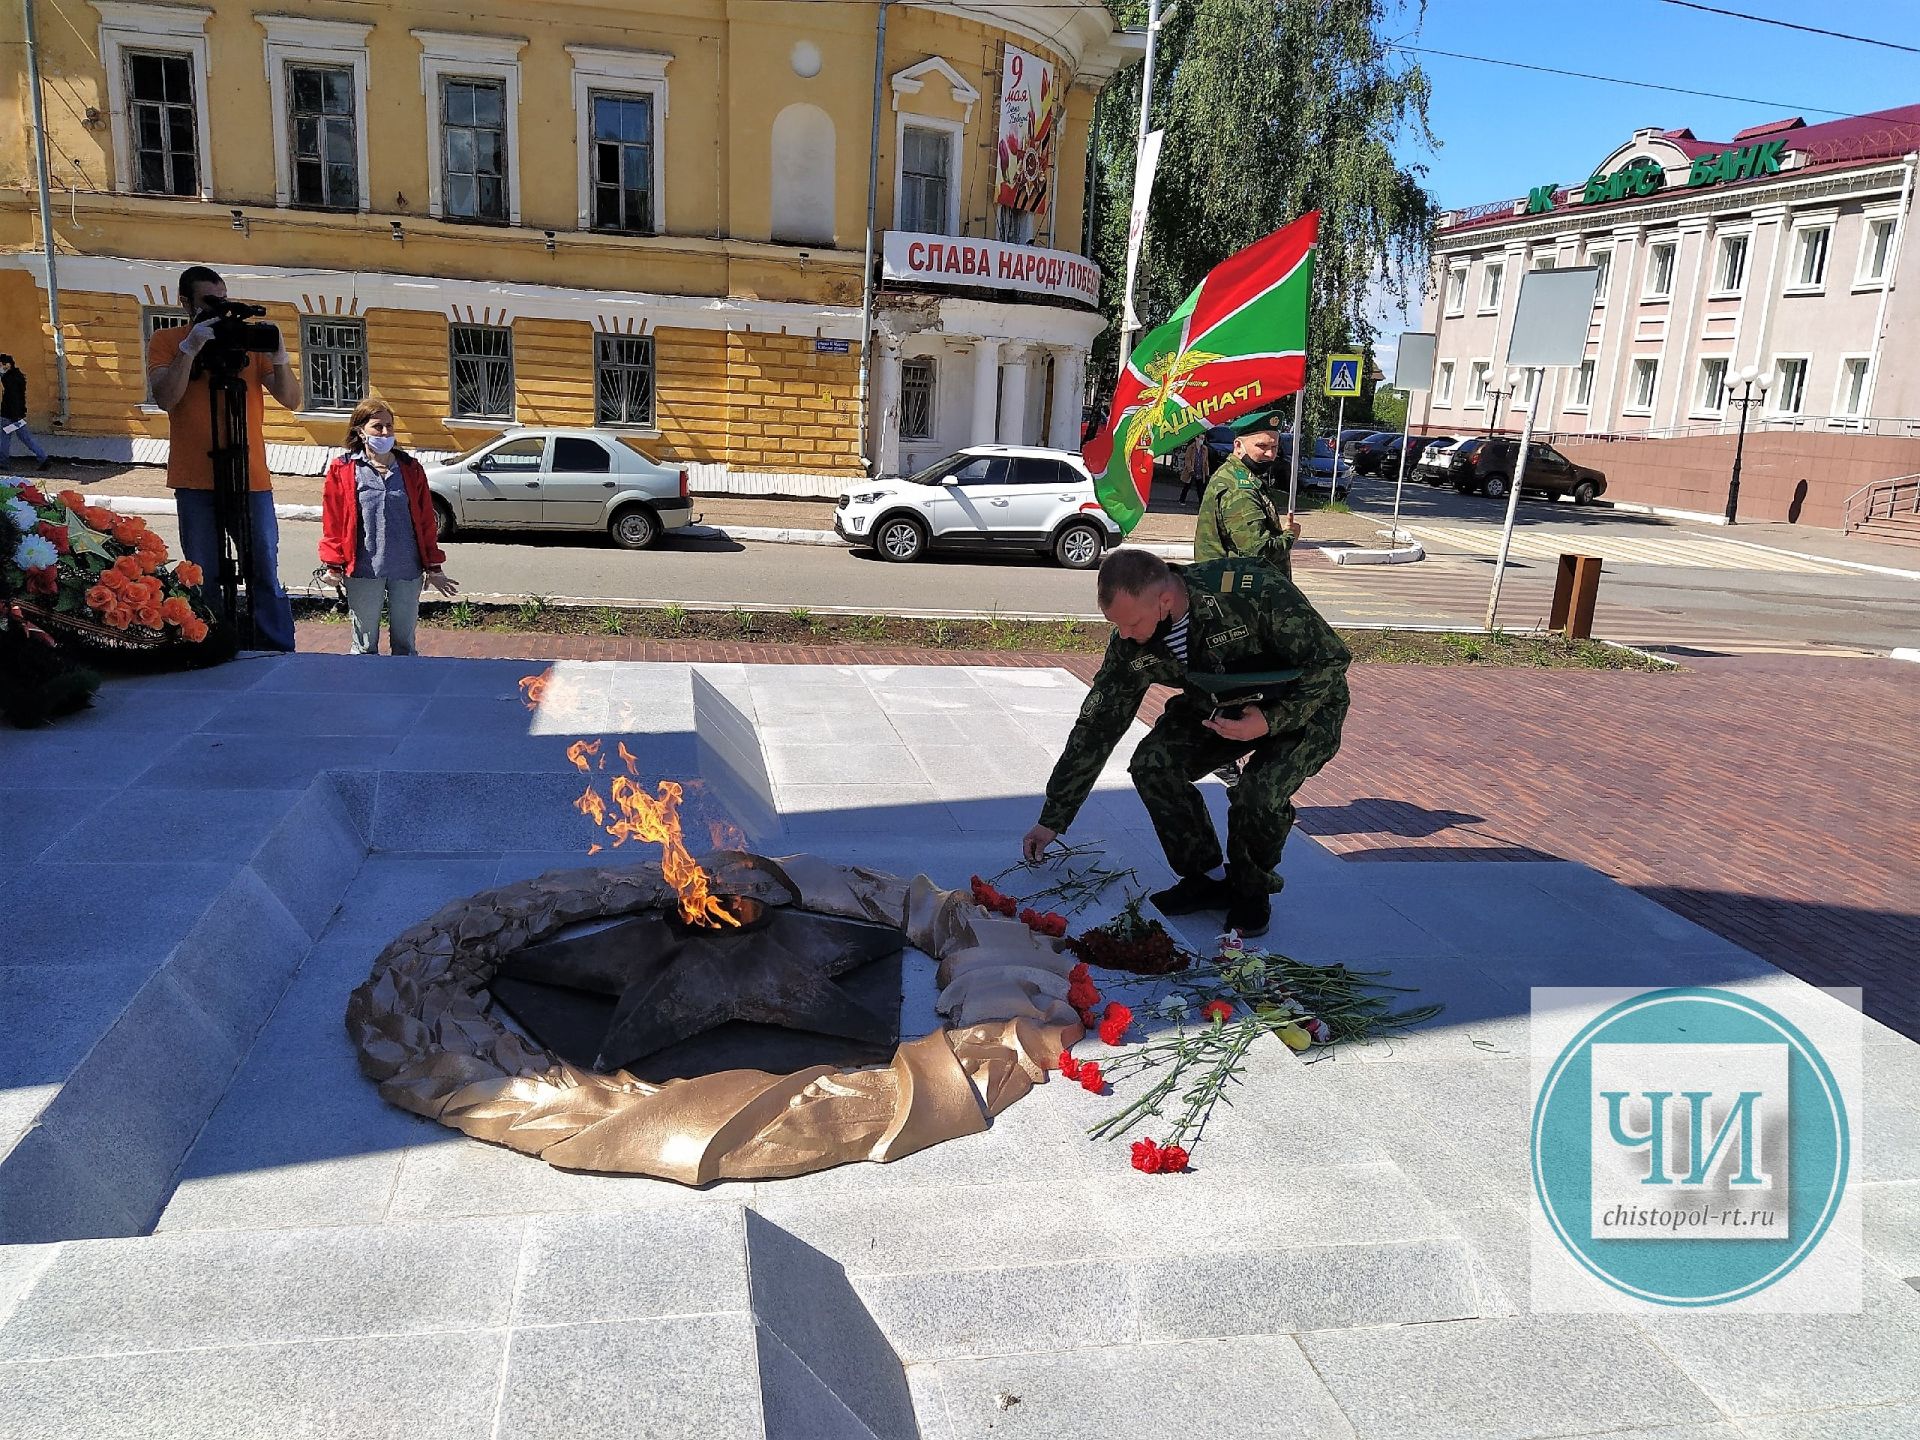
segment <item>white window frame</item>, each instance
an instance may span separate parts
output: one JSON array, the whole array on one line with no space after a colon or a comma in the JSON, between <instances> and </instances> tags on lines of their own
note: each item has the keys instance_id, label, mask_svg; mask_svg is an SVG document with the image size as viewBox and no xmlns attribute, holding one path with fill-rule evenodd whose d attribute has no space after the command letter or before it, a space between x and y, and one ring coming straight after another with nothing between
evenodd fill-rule
<instances>
[{"instance_id":1,"label":"white window frame","mask_svg":"<svg viewBox=\"0 0 1920 1440\"><path fill-rule=\"evenodd\" d=\"M1440 361L1437 369L1433 400L1434 405L1439 408L1451 408L1455 382L1456 362L1452 360Z\"/></svg>"},{"instance_id":2,"label":"white window frame","mask_svg":"<svg viewBox=\"0 0 1920 1440\"><path fill-rule=\"evenodd\" d=\"M1568 398L1562 409L1570 413L1586 413L1590 411L1593 388L1597 373L1597 360L1589 356L1572 369L1569 379Z\"/></svg>"},{"instance_id":3,"label":"white window frame","mask_svg":"<svg viewBox=\"0 0 1920 1440\"><path fill-rule=\"evenodd\" d=\"M126 51L187 53L193 69L199 199L207 203L213 200L208 94L211 70L209 41L204 28L214 12L207 8L130 2L126 0L89 0L101 16L99 53L106 73L110 131L114 160L115 194L136 195L132 174L133 138L129 122L126 77Z\"/></svg>"},{"instance_id":4,"label":"white window frame","mask_svg":"<svg viewBox=\"0 0 1920 1440\"><path fill-rule=\"evenodd\" d=\"M1689 398L1689 415L1715 419L1724 416L1727 408L1727 381L1733 373L1732 355L1722 353L1699 355L1693 394ZM1703 400L1702 395L1708 365L1717 362L1722 366L1714 395Z\"/></svg>"},{"instance_id":5,"label":"white window frame","mask_svg":"<svg viewBox=\"0 0 1920 1440\"><path fill-rule=\"evenodd\" d=\"M436 219L445 219L442 126L442 79L472 79L501 81L504 91L508 205L508 225L517 227L522 223L521 176L525 163L518 136L518 113L520 106L520 52L529 43L525 38L416 29L409 32L421 46L421 92L426 103L429 204L429 214Z\"/></svg>"},{"instance_id":6,"label":"white window frame","mask_svg":"<svg viewBox=\"0 0 1920 1440\"><path fill-rule=\"evenodd\" d=\"M1772 381L1768 391L1766 414L1786 418L1803 416L1807 413L1805 407L1812 377L1812 355L1808 353L1775 354L1770 368ZM1802 366L1799 407L1791 410L1783 408L1782 401L1787 390L1783 376L1783 365L1797 363Z\"/></svg>"},{"instance_id":7,"label":"white window frame","mask_svg":"<svg viewBox=\"0 0 1920 1440\"><path fill-rule=\"evenodd\" d=\"M1487 410L1493 378L1491 358L1470 360L1467 379L1467 392L1461 408L1472 410ZM1476 379L1480 382L1480 395L1478 399L1473 398Z\"/></svg>"},{"instance_id":8,"label":"white window frame","mask_svg":"<svg viewBox=\"0 0 1920 1440\"><path fill-rule=\"evenodd\" d=\"M1869 352L1844 352L1838 356L1838 369L1830 415L1843 420L1863 420L1867 418L1867 403L1871 395L1873 355ZM1846 409L1844 403L1849 367L1857 361L1862 365L1861 408L1856 411Z\"/></svg>"},{"instance_id":9,"label":"white window frame","mask_svg":"<svg viewBox=\"0 0 1920 1440\"><path fill-rule=\"evenodd\" d=\"M1824 293L1833 265L1833 241L1836 223L1830 216L1796 222L1789 233L1790 247L1786 282L1781 293L1807 295ZM1799 276L1805 248L1810 242L1810 237L1822 232L1826 235L1826 247L1822 259L1820 277L1814 281L1804 281Z\"/></svg>"},{"instance_id":10,"label":"white window frame","mask_svg":"<svg viewBox=\"0 0 1920 1440\"><path fill-rule=\"evenodd\" d=\"M1506 262L1504 257L1497 260L1489 259L1483 266L1478 308L1478 313L1484 315L1497 315L1504 297ZM1489 299L1489 289L1493 292Z\"/></svg>"},{"instance_id":11,"label":"white window frame","mask_svg":"<svg viewBox=\"0 0 1920 1440\"><path fill-rule=\"evenodd\" d=\"M1606 305L1611 286L1615 253L1615 248L1610 246L1588 251L1588 263L1600 270L1595 292L1595 306Z\"/></svg>"},{"instance_id":12,"label":"white window frame","mask_svg":"<svg viewBox=\"0 0 1920 1440\"><path fill-rule=\"evenodd\" d=\"M1661 365L1660 358L1656 356L1633 356L1629 363L1627 377L1627 394L1623 398L1621 415L1651 416L1658 403ZM1651 382L1648 388L1648 398L1644 403L1633 398L1635 383L1643 365L1650 366Z\"/></svg>"},{"instance_id":13,"label":"white window frame","mask_svg":"<svg viewBox=\"0 0 1920 1440\"><path fill-rule=\"evenodd\" d=\"M1678 268L1679 238L1675 236L1648 241L1641 297L1643 301L1671 301ZM1656 291L1651 288L1657 271L1656 252L1666 249L1669 255L1665 290Z\"/></svg>"},{"instance_id":14,"label":"white window frame","mask_svg":"<svg viewBox=\"0 0 1920 1440\"><path fill-rule=\"evenodd\" d=\"M1877 225L1884 224L1890 226L1887 250L1887 264L1890 271L1898 252L1899 236L1899 217L1894 207L1862 212L1861 241L1856 263L1853 290L1882 289L1889 283L1890 275L1885 273L1877 277L1868 274L1866 268L1872 248L1872 236Z\"/></svg>"},{"instance_id":15,"label":"white window frame","mask_svg":"<svg viewBox=\"0 0 1920 1440\"><path fill-rule=\"evenodd\" d=\"M939 435L939 362L935 355L911 355L902 358L901 395L901 424L900 437L902 441L931 441ZM924 433L910 434L905 427L905 369L908 365L925 366L929 372L927 403L927 424Z\"/></svg>"},{"instance_id":16,"label":"white window frame","mask_svg":"<svg viewBox=\"0 0 1920 1440\"><path fill-rule=\"evenodd\" d=\"M1536 366L1519 366L1522 380L1509 391L1509 410L1515 412L1529 411L1538 397L1543 370Z\"/></svg>"},{"instance_id":17,"label":"white window frame","mask_svg":"<svg viewBox=\"0 0 1920 1440\"><path fill-rule=\"evenodd\" d=\"M1752 272L1754 256L1754 231L1750 228L1717 232L1713 238L1712 275L1708 298L1737 298L1743 295ZM1738 241L1742 246L1742 259L1738 285L1728 286L1723 284L1724 261L1728 243Z\"/></svg>"},{"instance_id":18,"label":"white window frame","mask_svg":"<svg viewBox=\"0 0 1920 1440\"><path fill-rule=\"evenodd\" d=\"M634 433L659 436L659 349L657 336L597 330L594 336L593 360L595 420L595 427L622 433ZM626 370L645 370L648 377L649 414L642 421L601 419L599 408L601 377L606 364L604 353L607 341L640 341L645 343L646 365L619 363L616 368Z\"/></svg>"},{"instance_id":19,"label":"white window frame","mask_svg":"<svg viewBox=\"0 0 1920 1440\"><path fill-rule=\"evenodd\" d=\"M368 130L368 86L369 54L365 39L372 25L350 22L319 20L288 14L262 14L254 16L267 32L264 49L270 100L277 207L291 206L293 186L287 67L302 64L350 68L353 72L359 213L371 211L372 187L369 179Z\"/></svg>"},{"instance_id":20,"label":"white window frame","mask_svg":"<svg viewBox=\"0 0 1920 1440\"><path fill-rule=\"evenodd\" d=\"M366 322L364 316L302 313L298 320L302 406L300 414L337 420L342 415L350 414L364 396L347 397L347 403L333 407L316 407L312 387L315 368L311 361L310 326L321 325L357 327L360 340L358 350L363 388L370 391L370 372Z\"/></svg>"},{"instance_id":21,"label":"white window frame","mask_svg":"<svg viewBox=\"0 0 1920 1440\"><path fill-rule=\"evenodd\" d=\"M903 113L897 116L895 146L893 230L901 231L904 194L904 132L910 125L947 133L949 148L949 184L947 224L944 235L960 236L960 204L962 185L961 167L963 154L964 123L917 114Z\"/></svg>"},{"instance_id":22,"label":"white window frame","mask_svg":"<svg viewBox=\"0 0 1920 1440\"><path fill-rule=\"evenodd\" d=\"M1443 314L1448 317L1464 316L1466 312L1466 301L1470 264L1448 266L1446 286L1443 296Z\"/></svg>"},{"instance_id":23,"label":"white window frame","mask_svg":"<svg viewBox=\"0 0 1920 1440\"><path fill-rule=\"evenodd\" d=\"M576 124L576 178L578 202L578 227L583 233L591 228L593 202L591 96L601 94L650 97L653 103L654 131L652 150L652 234L666 234L665 158L669 92L667 69L675 57L669 52L620 49L571 44L565 47L573 61L572 95ZM510 179L518 174L517 167L510 169Z\"/></svg>"}]
</instances>

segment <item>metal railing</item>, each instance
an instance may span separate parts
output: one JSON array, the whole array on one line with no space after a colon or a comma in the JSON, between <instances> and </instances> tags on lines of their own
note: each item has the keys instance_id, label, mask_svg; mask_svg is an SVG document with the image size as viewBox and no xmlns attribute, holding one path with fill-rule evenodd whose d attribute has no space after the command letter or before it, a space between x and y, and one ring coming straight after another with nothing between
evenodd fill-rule
<instances>
[{"instance_id":1,"label":"metal railing","mask_svg":"<svg viewBox=\"0 0 1920 1440\"><path fill-rule=\"evenodd\" d=\"M1876 518L1895 519L1906 513L1920 519L1920 473L1879 481L1860 488L1846 498L1843 509L1843 533L1850 533Z\"/></svg>"}]
</instances>

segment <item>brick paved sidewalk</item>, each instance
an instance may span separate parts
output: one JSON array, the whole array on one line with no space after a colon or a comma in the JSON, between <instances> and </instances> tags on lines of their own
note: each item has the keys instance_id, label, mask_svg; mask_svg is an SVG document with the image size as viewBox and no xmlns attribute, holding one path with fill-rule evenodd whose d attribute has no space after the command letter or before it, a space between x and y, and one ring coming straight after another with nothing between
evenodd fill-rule
<instances>
[{"instance_id":1,"label":"brick paved sidewalk","mask_svg":"<svg viewBox=\"0 0 1920 1440\"><path fill-rule=\"evenodd\" d=\"M1363 665L1353 671L1354 703L1340 756L1301 793L1300 827L1353 861L1569 859L1587 864L1812 983L1862 987L1868 1014L1920 1040L1920 725L1920 668L1894 661L1765 657L1710 661L1679 674ZM548 636L428 630L422 640L430 653L468 657L839 664L1057 665L1089 681L1099 657L871 647L658 642L599 636ZM346 626L302 623L302 650L344 651ZM1155 691L1142 714L1150 723L1167 691Z\"/></svg>"}]
</instances>

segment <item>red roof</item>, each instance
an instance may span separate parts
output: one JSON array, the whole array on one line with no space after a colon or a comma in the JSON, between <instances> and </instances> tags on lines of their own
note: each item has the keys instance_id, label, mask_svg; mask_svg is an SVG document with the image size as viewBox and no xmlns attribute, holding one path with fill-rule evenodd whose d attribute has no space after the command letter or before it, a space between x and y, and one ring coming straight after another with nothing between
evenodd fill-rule
<instances>
[{"instance_id":1,"label":"red roof","mask_svg":"<svg viewBox=\"0 0 1920 1440\"><path fill-rule=\"evenodd\" d=\"M1729 141L1701 141L1685 128L1662 131L1659 136L1692 159L1765 138L1786 137L1785 150L1806 153L1795 174L1814 169L1832 169L1898 157L1920 149L1920 103L1808 125L1798 117L1776 120L1743 129ZM1457 212L1463 217L1446 229L1454 231L1511 219L1519 199L1479 205ZM1754 184L1767 176L1723 183L1721 190ZM1605 208L1628 206L1639 202L1628 199L1609 203ZM1555 198L1564 197L1569 191L1560 190Z\"/></svg>"}]
</instances>

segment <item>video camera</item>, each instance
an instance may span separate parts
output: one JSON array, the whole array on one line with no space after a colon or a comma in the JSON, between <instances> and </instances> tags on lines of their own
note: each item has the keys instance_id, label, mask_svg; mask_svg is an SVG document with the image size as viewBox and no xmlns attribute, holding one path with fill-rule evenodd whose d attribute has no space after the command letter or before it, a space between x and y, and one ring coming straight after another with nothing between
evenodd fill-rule
<instances>
[{"instance_id":1,"label":"video camera","mask_svg":"<svg viewBox=\"0 0 1920 1440\"><path fill-rule=\"evenodd\" d=\"M264 307L228 300L206 300L193 320L194 325L213 320L212 340L195 357L193 373L237 374L245 365L249 356L254 353L275 354L281 349L281 337L277 326L259 322L254 318L266 314Z\"/></svg>"}]
</instances>

